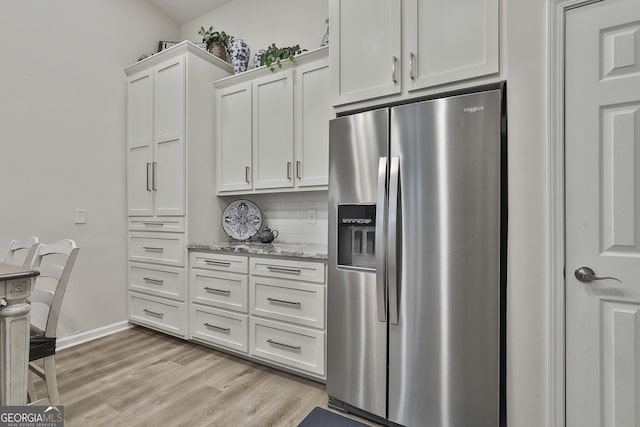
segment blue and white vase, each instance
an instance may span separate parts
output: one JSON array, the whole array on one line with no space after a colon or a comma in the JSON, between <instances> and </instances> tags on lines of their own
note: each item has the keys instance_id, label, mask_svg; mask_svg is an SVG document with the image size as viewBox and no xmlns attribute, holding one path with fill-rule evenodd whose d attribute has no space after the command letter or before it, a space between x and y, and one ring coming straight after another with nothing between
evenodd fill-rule
<instances>
[{"instance_id":1,"label":"blue and white vase","mask_svg":"<svg viewBox=\"0 0 640 427\"><path fill-rule=\"evenodd\" d=\"M235 74L243 72L247 70L249 61L250 51L248 44L241 39L237 39L230 45L229 51L234 69Z\"/></svg>"},{"instance_id":2,"label":"blue and white vase","mask_svg":"<svg viewBox=\"0 0 640 427\"><path fill-rule=\"evenodd\" d=\"M259 49L254 55L253 61L254 67L255 68L260 67L261 57L262 55L265 51L265 49Z\"/></svg>"}]
</instances>

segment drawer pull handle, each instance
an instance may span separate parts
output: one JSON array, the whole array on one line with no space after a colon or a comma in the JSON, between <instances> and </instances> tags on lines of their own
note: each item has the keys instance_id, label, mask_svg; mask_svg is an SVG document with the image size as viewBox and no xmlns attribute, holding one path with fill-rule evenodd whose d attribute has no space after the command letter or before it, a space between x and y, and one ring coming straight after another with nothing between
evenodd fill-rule
<instances>
[{"instance_id":1,"label":"drawer pull handle","mask_svg":"<svg viewBox=\"0 0 640 427\"><path fill-rule=\"evenodd\" d=\"M204 259L205 264L210 265L214 265L218 266L229 267L231 266L231 262L218 261L214 260L210 260L206 259L205 261Z\"/></svg>"},{"instance_id":2,"label":"drawer pull handle","mask_svg":"<svg viewBox=\"0 0 640 427\"><path fill-rule=\"evenodd\" d=\"M294 346L282 343L269 339L266 341L270 344L279 346L293 350L298 352L301 350L301 346Z\"/></svg>"},{"instance_id":3,"label":"drawer pull handle","mask_svg":"<svg viewBox=\"0 0 640 427\"><path fill-rule=\"evenodd\" d=\"M144 225L148 227L163 227L163 223L161 222L143 222Z\"/></svg>"},{"instance_id":4,"label":"drawer pull handle","mask_svg":"<svg viewBox=\"0 0 640 427\"><path fill-rule=\"evenodd\" d=\"M268 296L267 300L272 303L281 304L291 305L294 306L301 307L301 302L295 302L277 299L269 297Z\"/></svg>"},{"instance_id":5,"label":"drawer pull handle","mask_svg":"<svg viewBox=\"0 0 640 427\"><path fill-rule=\"evenodd\" d=\"M209 292L217 293L226 295L230 295L231 291L227 290L217 289L208 287L204 287L205 290Z\"/></svg>"},{"instance_id":6,"label":"drawer pull handle","mask_svg":"<svg viewBox=\"0 0 640 427\"><path fill-rule=\"evenodd\" d=\"M143 249L148 252L163 252L163 248L161 247L148 247L144 246Z\"/></svg>"},{"instance_id":7,"label":"drawer pull handle","mask_svg":"<svg viewBox=\"0 0 640 427\"><path fill-rule=\"evenodd\" d=\"M293 274L300 275L302 271L301 269L297 269L280 267L271 266L267 266L267 269L272 272L281 273Z\"/></svg>"},{"instance_id":8,"label":"drawer pull handle","mask_svg":"<svg viewBox=\"0 0 640 427\"><path fill-rule=\"evenodd\" d=\"M205 325L208 329L209 328L221 331L226 333L230 333L230 328L225 328L214 325L208 323L204 323L204 327Z\"/></svg>"},{"instance_id":9,"label":"drawer pull handle","mask_svg":"<svg viewBox=\"0 0 640 427\"><path fill-rule=\"evenodd\" d=\"M151 163L146 163L146 191L151 191L151 189L149 185L149 179L150 175L149 170L151 166Z\"/></svg>"},{"instance_id":10,"label":"drawer pull handle","mask_svg":"<svg viewBox=\"0 0 640 427\"><path fill-rule=\"evenodd\" d=\"M143 309L143 313L144 311L146 314L160 318L163 318L163 315L165 314L156 312L147 309Z\"/></svg>"},{"instance_id":11,"label":"drawer pull handle","mask_svg":"<svg viewBox=\"0 0 640 427\"><path fill-rule=\"evenodd\" d=\"M152 283L153 284L162 285L164 281L164 280L155 279L147 277L145 277L142 279L146 282Z\"/></svg>"}]
</instances>

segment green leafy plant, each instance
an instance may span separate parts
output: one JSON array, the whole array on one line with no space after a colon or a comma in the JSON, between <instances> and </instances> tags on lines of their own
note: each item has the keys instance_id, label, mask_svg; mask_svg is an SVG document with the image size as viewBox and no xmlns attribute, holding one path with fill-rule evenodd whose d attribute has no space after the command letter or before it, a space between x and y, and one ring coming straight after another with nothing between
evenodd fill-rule
<instances>
[{"instance_id":1,"label":"green leafy plant","mask_svg":"<svg viewBox=\"0 0 640 427\"><path fill-rule=\"evenodd\" d=\"M202 36L202 42L206 44L208 49L212 44L217 43L223 46L226 51L234 40L233 36L223 31L216 31L212 25L207 29L201 26L200 31L199 29L198 34Z\"/></svg>"},{"instance_id":2,"label":"green leafy plant","mask_svg":"<svg viewBox=\"0 0 640 427\"><path fill-rule=\"evenodd\" d=\"M288 59L292 62L294 61L294 56L301 53L307 49L300 49L299 43L293 46L278 48L274 42L260 55L260 65L266 65L273 73L277 64L278 68L282 68L281 60Z\"/></svg>"}]
</instances>

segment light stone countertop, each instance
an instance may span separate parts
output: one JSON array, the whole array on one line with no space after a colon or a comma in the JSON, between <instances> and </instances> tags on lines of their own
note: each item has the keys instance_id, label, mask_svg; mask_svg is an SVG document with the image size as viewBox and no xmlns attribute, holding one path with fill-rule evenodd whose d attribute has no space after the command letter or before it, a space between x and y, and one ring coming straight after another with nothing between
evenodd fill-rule
<instances>
[{"instance_id":1,"label":"light stone countertop","mask_svg":"<svg viewBox=\"0 0 640 427\"><path fill-rule=\"evenodd\" d=\"M266 243L248 242L216 242L212 243L193 243L187 244L187 249L192 250L202 250L226 252L268 256L307 258L322 260L328 260L328 252L327 245L298 243Z\"/></svg>"}]
</instances>

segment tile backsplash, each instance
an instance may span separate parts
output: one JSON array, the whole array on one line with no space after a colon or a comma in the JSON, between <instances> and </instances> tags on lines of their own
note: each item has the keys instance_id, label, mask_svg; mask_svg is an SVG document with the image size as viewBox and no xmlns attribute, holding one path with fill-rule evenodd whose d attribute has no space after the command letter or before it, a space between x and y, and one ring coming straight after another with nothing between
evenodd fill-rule
<instances>
[{"instance_id":1,"label":"tile backsplash","mask_svg":"<svg viewBox=\"0 0 640 427\"><path fill-rule=\"evenodd\" d=\"M274 242L289 243L302 243L327 244L328 234L328 194L325 190L315 192L283 193L252 195L233 197L220 197L224 202L229 203L238 199L247 199L257 204L263 213L263 227L267 226L278 231L279 235ZM315 223L308 222L308 214L310 210L315 211Z\"/></svg>"}]
</instances>

